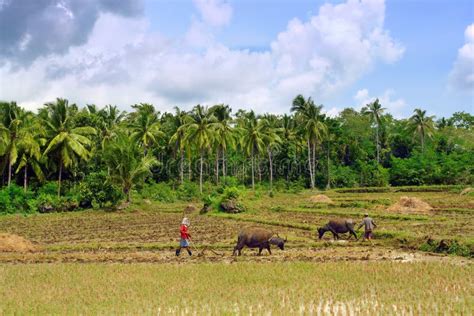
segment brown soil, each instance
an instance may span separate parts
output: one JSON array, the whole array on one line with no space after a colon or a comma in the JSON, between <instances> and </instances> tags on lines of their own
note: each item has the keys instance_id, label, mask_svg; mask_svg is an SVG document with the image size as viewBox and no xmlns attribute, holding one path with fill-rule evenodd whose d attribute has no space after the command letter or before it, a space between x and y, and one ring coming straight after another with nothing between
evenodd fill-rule
<instances>
[{"instance_id":1,"label":"brown soil","mask_svg":"<svg viewBox=\"0 0 474 316\"><path fill-rule=\"evenodd\" d=\"M272 256L265 251L259 257L256 249L243 248L242 256L232 256L232 249L221 249L217 250L207 249L194 249L193 257L184 252L179 257L175 256L174 249L153 251L88 251L66 252L45 252L0 254L0 263L67 263L71 262L92 263L157 263L178 264L201 263L210 263L214 262L231 264L237 262L261 262L259 263L300 261L311 262L369 261L391 261L395 262L434 261L465 265L472 264L469 259L456 257L390 249L386 248L361 247L343 247L329 248L324 246L320 248L295 248L282 251L272 247Z\"/></svg>"},{"instance_id":2,"label":"brown soil","mask_svg":"<svg viewBox=\"0 0 474 316\"><path fill-rule=\"evenodd\" d=\"M321 194L316 195L312 196L309 198L310 202L315 203L321 203L332 204L333 202L328 196Z\"/></svg>"},{"instance_id":3,"label":"brown soil","mask_svg":"<svg viewBox=\"0 0 474 316\"><path fill-rule=\"evenodd\" d=\"M412 197L402 196L399 201L388 208L387 210L391 212L407 213L424 214L430 214L433 209L429 204L425 202L418 198Z\"/></svg>"},{"instance_id":4,"label":"brown soil","mask_svg":"<svg viewBox=\"0 0 474 316\"><path fill-rule=\"evenodd\" d=\"M0 252L31 252L36 250L36 247L28 240L20 236L6 233L0 233Z\"/></svg>"},{"instance_id":5,"label":"brown soil","mask_svg":"<svg viewBox=\"0 0 474 316\"><path fill-rule=\"evenodd\" d=\"M194 212L197 210L196 206L195 206L191 204L190 204L186 206L184 210L185 213L189 213Z\"/></svg>"}]
</instances>

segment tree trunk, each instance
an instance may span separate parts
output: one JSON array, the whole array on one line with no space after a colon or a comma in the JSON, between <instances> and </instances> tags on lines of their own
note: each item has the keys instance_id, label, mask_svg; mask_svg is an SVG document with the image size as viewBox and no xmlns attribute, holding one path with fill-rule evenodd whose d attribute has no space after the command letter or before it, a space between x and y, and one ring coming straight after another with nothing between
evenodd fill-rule
<instances>
[{"instance_id":1,"label":"tree trunk","mask_svg":"<svg viewBox=\"0 0 474 316\"><path fill-rule=\"evenodd\" d=\"M313 142L312 163L313 164L312 167L313 172L312 187L314 190L315 186L316 168L316 161L315 157L316 147L316 142Z\"/></svg>"},{"instance_id":2,"label":"tree trunk","mask_svg":"<svg viewBox=\"0 0 474 316\"><path fill-rule=\"evenodd\" d=\"M376 131L376 147L377 161L378 165L380 162L380 154L379 137L379 128L377 124Z\"/></svg>"},{"instance_id":3,"label":"tree trunk","mask_svg":"<svg viewBox=\"0 0 474 316\"><path fill-rule=\"evenodd\" d=\"M311 154L311 147L309 139L308 139L307 143L308 149L308 164L310 175L310 181L311 189L314 189L313 173L312 169Z\"/></svg>"},{"instance_id":4,"label":"tree trunk","mask_svg":"<svg viewBox=\"0 0 474 316\"><path fill-rule=\"evenodd\" d=\"M219 182L219 153L220 151L218 147L216 155L216 183L218 186Z\"/></svg>"},{"instance_id":5,"label":"tree trunk","mask_svg":"<svg viewBox=\"0 0 474 316\"><path fill-rule=\"evenodd\" d=\"M28 166L26 162L24 172L24 192L28 191L27 190L27 172Z\"/></svg>"},{"instance_id":6,"label":"tree trunk","mask_svg":"<svg viewBox=\"0 0 474 316\"><path fill-rule=\"evenodd\" d=\"M421 135L421 143L422 153L424 153L424 135L423 134L419 134Z\"/></svg>"},{"instance_id":7,"label":"tree trunk","mask_svg":"<svg viewBox=\"0 0 474 316\"><path fill-rule=\"evenodd\" d=\"M61 158L60 160L59 172L58 183L58 198L60 197L61 185L62 176L62 172L63 164Z\"/></svg>"},{"instance_id":8,"label":"tree trunk","mask_svg":"<svg viewBox=\"0 0 474 316\"><path fill-rule=\"evenodd\" d=\"M270 179L270 192L272 192L273 173L272 154L272 153L270 149L268 149L269 161L269 165L270 171L269 169Z\"/></svg>"},{"instance_id":9,"label":"tree trunk","mask_svg":"<svg viewBox=\"0 0 474 316\"><path fill-rule=\"evenodd\" d=\"M201 195L203 191L203 181L202 183L203 175L203 150L201 150L200 157L200 191Z\"/></svg>"},{"instance_id":10,"label":"tree trunk","mask_svg":"<svg viewBox=\"0 0 474 316\"><path fill-rule=\"evenodd\" d=\"M252 148L251 155L251 167L252 183L252 189L255 190L254 173L254 148Z\"/></svg>"},{"instance_id":11,"label":"tree trunk","mask_svg":"<svg viewBox=\"0 0 474 316\"><path fill-rule=\"evenodd\" d=\"M182 149L180 149L180 183L183 184L184 180L184 153Z\"/></svg>"},{"instance_id":12,"label":"tree trunk","mask_svg":"<svg viewBox=\"0 0 474 316\"><path fill-rule=\"evenodd\" d=\"M329 189L331 188L330 181L330 147L328 142L327 159L327 184L326 189L330 190Z\"/></svg>"},{"instance_id":13,"label":"tree trunk","mask_svg":"<svg viewBox=\"0 0 474 316\"><path fill-rule=\"evenodd\" d=\"M9 187L11 183L12 167L11 161L9 158L8 160L8 183L7 181L8 185Z\"/></svg>"},{"instance_id":14,"label":"tree trunk","mask_svg":"<svg viewBox=\"0 0 474 316\"><path fill-rule=\"evenodd\" d=\"M130 190L129 188L124 188L123 191L126 196L126 202L129 203L131 201Z\"/></svg>"},{"instance_id":15,"label":"tree trunk","mask_svg":"<svg viewBox=\"0 0 474 316\"><path fill-rule=\"evenodd\" d=\"M262 179L262 175L260 163L260 158L258 153L256 157L258 173L259 179L259 183L261 183Z\"/></svg>"},{"instance_id":16,"label":"tree trunk","mask_svg":"<svg viewBox=\"0 0 474 316\"><path fill-rule=\"evenodd\" d=\"M225 150L222 150L222 164L223 180L225 185L225 180L227 172L226 169L226 161Z\"/></svg>"},{"instance_id":17,"label":"tree trunk","mask_svg":"<svg viewBox=\"0 0 474 316\"><path fill-rule=\"evenodd\" d=\"M193 160L189 159L188 170L188 180L191 181L192 177L192 161Z\"/></svg>"}]
</instances>

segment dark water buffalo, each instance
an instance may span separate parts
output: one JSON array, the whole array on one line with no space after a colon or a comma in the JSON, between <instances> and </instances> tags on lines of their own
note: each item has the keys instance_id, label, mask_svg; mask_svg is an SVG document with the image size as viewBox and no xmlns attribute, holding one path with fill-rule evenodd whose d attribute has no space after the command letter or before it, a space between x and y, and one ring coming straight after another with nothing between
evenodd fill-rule
<instances>
[{"instance_id":1,"label":"dark water buffalo","mask_svg":"<svg viewBox=\"0 0 474 316\"><path fill-rule=\"evenodd\" d=\"M238 237L237 244L234 248L233 255L238 251L238 255L241 256L241 250L246 246L250 248L259 248L259 252L258 255L260 255L263 249L267 249L270 255L271 254L270 245L272 244L278 246L282 250L284 250L284 245L287 239L283 239L266 229L260 228L255 228L251 227L243 229L240 233Z\"/></svg>"},{"instance_id":2,"label":"dark water buffalo","mask_svg":"<svg viewBox=\"0 0 474 316\"><path fill-rule=\"evenodd\" d=\"M349 238L350 238L352 234L356 239L357 240L358 238L356 233L354 230L354 222L350 219L339 219L335 220L331 220L324 226L320 228L318 228L319 238L320 240L326 232L329 231L333 234L335 240L340 238L339 237L338 233L339 234L350 232Z\"/></svg>"}]
</instances>

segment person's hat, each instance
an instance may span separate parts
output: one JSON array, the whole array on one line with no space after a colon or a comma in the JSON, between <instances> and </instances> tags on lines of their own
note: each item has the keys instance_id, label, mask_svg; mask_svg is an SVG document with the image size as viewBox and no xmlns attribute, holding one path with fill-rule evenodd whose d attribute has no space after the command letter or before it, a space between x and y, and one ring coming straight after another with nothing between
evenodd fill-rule
<instances>
[{"instance_id":1,"label":"person's hat","mask_svg":"<svg viewBox=\"0 0 474 316\"><path fill-rule=\"evenodd\" d=\"M186 218L183 218L182 223L184 225L189 226L190 222L188 218L184 217Z\"/></svg>"},{"instance_id":2,"label":"person's hat","mask_svg":"<svg viewBox=\"0 0 474 316\"><path fill-rule=\"evenodd\" d=\"M364 213L364 216L367 217L370 215L368 213Z\"/></svg>"}]
</instances>

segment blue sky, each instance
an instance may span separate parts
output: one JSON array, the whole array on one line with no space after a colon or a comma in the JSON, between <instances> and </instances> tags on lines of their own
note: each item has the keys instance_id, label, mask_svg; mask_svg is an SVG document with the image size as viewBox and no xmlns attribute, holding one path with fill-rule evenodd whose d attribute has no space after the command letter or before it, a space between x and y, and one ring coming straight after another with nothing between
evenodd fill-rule
<instances>
[{"instance_id":1,"label":"blue sky","mask_svg":"<svg viewBox=\"0 0 474 316\"><path fill-rule=\"evenodd\" d=\"M474 5L472 1L424 0L366 0L362 1L256 0L197 0L193 1L127 0L112 8L106 0L98 0L99 5L89 8L78 0L45 0L46 5L25 9L25 5L15 8L8 4L0 5L0 30L2 17L18 14L25 22L10 26L12 33L0 32L0 88L0 99L13 99L33 110L56 96L67 97L78 103L117 104L125 109L136 102L151 102L164 111L177 104L187 109L198 103L210 104L224 102L234 107L251 108L261 112L271 111L280 113L288 111L292 97L299 93L312 97L332 115L345 107L358 107L378 97L389 111L400 117L409 116L415 107L420 107L439 117L449 115L456 111L474 112L474 25ZM51 22L35 21L36 15L51 18Z\"/></svg>"}]
</instances>

